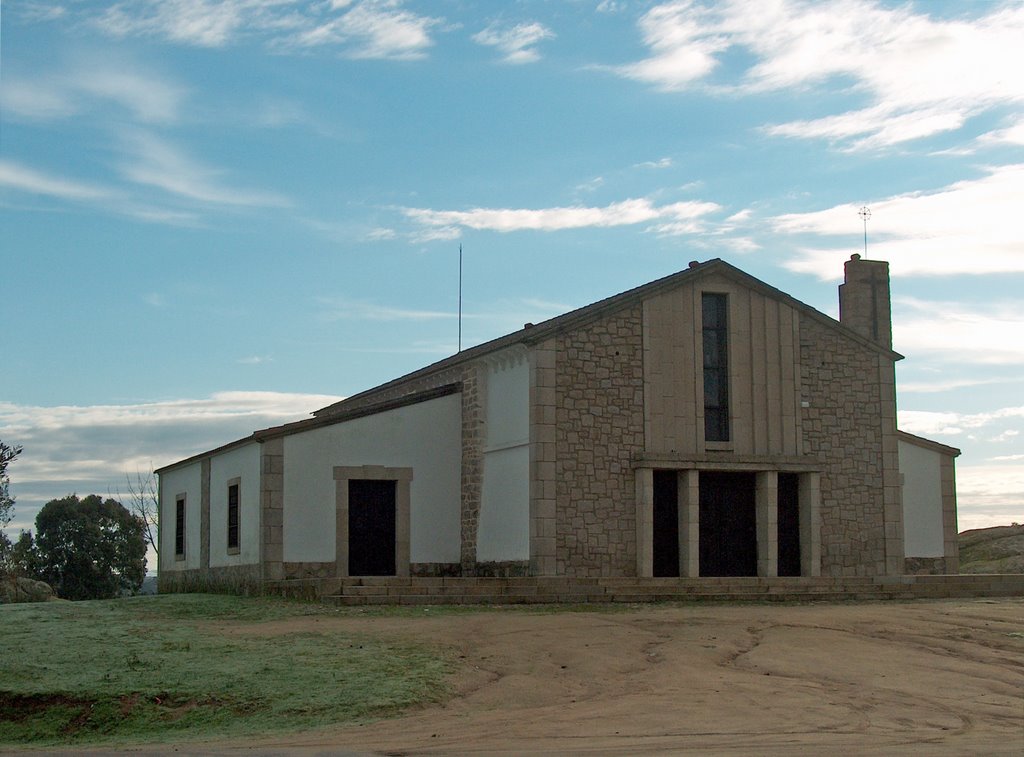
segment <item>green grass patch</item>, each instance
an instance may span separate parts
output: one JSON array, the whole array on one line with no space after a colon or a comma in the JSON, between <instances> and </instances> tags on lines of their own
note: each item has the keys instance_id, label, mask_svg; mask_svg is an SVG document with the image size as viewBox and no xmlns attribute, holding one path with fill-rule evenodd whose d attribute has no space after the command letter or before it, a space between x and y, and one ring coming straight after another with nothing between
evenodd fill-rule
<instances>
[{"instance_id":1,"label":"green grass patch","mask_svg":"<svg viewBox=\"0 0 1024 757\"><path fill-rule=\"evenodd\" d=\"M61 745L192 739L247 735L303 729L386 716L414 705L441 700L446 694L445 678L452 664L441 649L423 644L389 641L326 627L314 633L260 634L253 624L312 615L355 615L359 612L273 599L202 595L173 595L105 601L0 606L5 652L0 661L0 744Z\"/></svg>"}]
</instances>

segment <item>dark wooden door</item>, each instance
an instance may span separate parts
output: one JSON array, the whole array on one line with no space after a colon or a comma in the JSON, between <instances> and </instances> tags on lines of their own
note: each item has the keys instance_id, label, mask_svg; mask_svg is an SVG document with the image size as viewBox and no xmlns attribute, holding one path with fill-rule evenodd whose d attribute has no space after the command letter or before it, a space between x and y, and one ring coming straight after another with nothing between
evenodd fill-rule
<instances>
[{"instance_id":1,"label":"dark wooden door","mask_svg":"<svg viewBox=\"0 0 1024 757\"><path fill-rule=\"evenodd\" d=\"M396 535L395 480L357 480L349 480L349 576L396 575L395 540Z\"/></svg>"},{"instance_id":2,"label":"dark wooden door","mask_svg":"<svg viewBox=\"0 0 1024 757\"><path fill-rule=\"evenodd\" d=\"M797 576L801 575L799 512L799 475L792 473L780 473L778 477L778 508L777 512L778 534L778 576Z\"/></svg>"},{"instance_id":3,"label":"dark wooden door","mask_svg":"<svg viewBox=\"0 0 1024 757\"><path fill-rule=\"evenodd\" d=\"M678 475L676 471L657 470L653 472L654 488L653 513L653 576L679 577L678 494Z\"/></svg>"},{"instance_id":4,"label":"dark wooden door","mask_svg":"<svg viewBox=\"0 0 1024 757\"><path fill-rule=\"evenodd\" d=\"M746 473L707 472L699 473L699 536L700 552L699 559L701 576L757 576L757 555L755 490L756 474Z\"/></svg>"}]
</instances>

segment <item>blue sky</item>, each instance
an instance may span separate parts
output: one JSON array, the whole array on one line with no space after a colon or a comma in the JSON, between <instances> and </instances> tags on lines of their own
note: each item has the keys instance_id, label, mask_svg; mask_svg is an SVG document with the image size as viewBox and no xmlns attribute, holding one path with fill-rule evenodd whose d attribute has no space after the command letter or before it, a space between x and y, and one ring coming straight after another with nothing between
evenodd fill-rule
<instances>
[{"instance_id":1,"label":"blue sky","mask_svg":"<svg viewBox=\"0 0 1024 757\"><path fill-rule=\"evenodd\" d=\"M868 257L890 260L893 288L901 428L964 449L958 465L961 528L1024 521L1024 227L1020 220L1024 178L1024 2L583 2L184 0L9 2L3 3L0 87L0 316L3 326L0 439L26 447L10 471L18 504L11 531L30 526L41 503L63 494L124 491L124 473L158 466L286 420L449 355L457 349L457 248L464 246L464 347L684 268L689 261L720 257L834 316L843 261L864 246L858 207L869 205Z\"/></svg>"}]
</instances>

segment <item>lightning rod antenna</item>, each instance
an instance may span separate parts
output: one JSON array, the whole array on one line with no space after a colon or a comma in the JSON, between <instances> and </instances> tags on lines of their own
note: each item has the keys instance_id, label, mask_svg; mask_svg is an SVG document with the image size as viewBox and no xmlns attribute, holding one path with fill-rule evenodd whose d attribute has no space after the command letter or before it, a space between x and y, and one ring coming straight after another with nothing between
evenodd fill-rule
<instances>
[{"instance_id":1,"label":"lightning rod antenna","mask_svg":"<svg viewBox=\"0 0 1024 757\"><path fill-rule=\"evenodd\" d=\"M462 289L463 267L463 254L462 245L460 242L459 247L459 270L458 293L458 352L462 352Z\"/></svg>"}]
</instances>

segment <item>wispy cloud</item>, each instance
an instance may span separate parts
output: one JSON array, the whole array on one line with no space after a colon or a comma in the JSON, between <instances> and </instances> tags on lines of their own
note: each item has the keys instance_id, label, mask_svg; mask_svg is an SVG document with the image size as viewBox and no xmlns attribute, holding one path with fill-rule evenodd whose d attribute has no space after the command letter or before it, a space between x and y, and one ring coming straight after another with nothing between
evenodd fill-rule
<instances>
[{"instance_id":1,"label":"wispy cloud","mask_svg":"<svg viewBox=\"0 0 1024 757\"><path fill-rule=\"evenodd\" d=\"M634 165L637 168L654 169L663 169L673 167L673 160L669 157L664 157L654 161L645 161Z\"/></svg>"},{"instance_id":2,"label":"wispy cloud","mask_svg":"<svg viewBox=\"0 0 1024 757\"><path fill-rule=\"evenodd\" d=\"M0 92L0 100L6 113L25 119L46 121L70 117L112 104L125 110L136 120L145 123L169 123L177 120L187 96L187 89L164 77L144 70L136 61L117 60L97 55L76 56L62 72L5 72L4 86Z\"/></svg>"},{"instance_id":3,"label":"wispy cloud","mask_svg":"<svg viewBox=\"0 0 1024 757\"><path fill-rule=\"evenodd\" d=\"M603 228L659 221L665 222L651 228L660 233L691 233L700 229L702 217L720 210L720 206L710 202L688 201L658 206L645 198L631 199L601 207L572 206L540 209L478 208L464 211L406 208L402 210L408 218L427 227L457 236L461 228L507 232L530 230L549 232L590 227Z\"/></svg>"},{"instance_id":4,"label":"wispy cloud","mask_svg":"<svg viewBox=\"0 0 1024 757\"><path fill-rule=\"evenodd\" d=\"M151 38L182 45L212 48L226 47L242 40L259 40L277 51L299 48L338 47L348 58L413 59L422 57L433 43L429 30L443 22L403 8L401 0L341 0L310 1L282 0L122 0L90 22L110 36Z\"/></svg>"},{"instance_id":5,"label":"wispy cloud","mask_svg":"<svg viewBox=\"0 0 1024 757\"><path fill-rule=\"evenodd\" d=\"M367 302L342 298L331 298L322 297L317 300L322 310L321 317L328 321L345 320L395 321L415 321L449 319L457 318L457 313L442 311L421 310L379 305Z\"/></svg>"},{"instance_id":6,"label":"wispy cloud","mask_svg":"<svg viewBox=\"0 0 1024 757\"><path fill-rule=\"evenodd\" d=\"M1017 423L1024 421L1024 406L997 409L993 411L977 413L968 413L900 410L898 416L900 429L914 434L925 435L957 436L973 430L982 429L994 423L1010 421Z\"/></svg>"},{"instance_id":7,"label":"wispy cloud","mask_svg":"<svg viewBox=\"0 0 1024 757\"><path fill-rule=\"evenodd\" d=\"M398 0L366 0L353 4L347 0L333 0L330 5L332 11L346 9L344 13L328 20L306 23L286 40L287 44L308 48L327 45L346 45L346 55L353 58L388 59L408 60L422 58L434 42L429 33L431 28L441 23L440 19L420 15L402 8Z\"/></svg>"},{"instance_id":8,"label":"wispy cloud","mask_svg":"<svg viewBox=\"0 0 1024 757\"><path fill-rule=\"evenodd\" d=\"M937 358L953 364L990 365L1024 365L1024 313L1018 301L975 303L924 301L911 298L897 298L894 302L893 334L896 347L909 354L926 358Z\"/></svg>"},{"instance_id":9,"label":"wispy cloud","mask_svg":"<svg viewBox=\"0 0 1024 757\"><path fill-rule=\"evenodd\" d=\"M922 394L939 393L980 386L1009 383L1012 379L991 379L976 378L972 379L938 379L934 381L899 382L898 389L900 394Z\"/></svg>"},{"instance_id":10,"label":"wispy cloud","mask_svg":"<svg viewBox=\"0 0 1024 757\"><path fill-rule=\"evenodd\" d=\"M26 449L17 462L12 488L17 497L14 528L31 528L36 512L47 500L73 492L106 494L124 486L124 474L149 470L150 465L158 467L251 434L255 430L306 417L314 410L342 399L329 395L228 391L202 398L91 406L37 406L0 402L0 439L22 445Z\"/></svg>"},{"instance_id":11,"label":"wispy cloud","mask_svg":"<svg viewBox=\"0 0 1024 757\"><path fill-rule=\"evenodd\" d=\"M155 187L177 196L200 202L234 206L262 207L271 206L281 207L289 204L287 199L275 193L233 187L222 182L222 171L203 165L166 140L144 131L133 131L125 133L125 143L132 157L124 161L120 167L122 174L128 179L137 183Z\"/></svg>"},{"instance_id":12,"label":"wispy cloud","mask_svg":"<svg viewBox=\"0 0 1024 757\"><path fill-rule=\"evenodd\" d=\"M534 62L540 59L540 55L534 47L541 42L555 37L555 33L539 22L529 22L507 27L496 23L473 35L472 39L479 44L493 47L503 54L503 61L512 64L521 64Z\"/></svg>"},{"instance_id":13,"label":"wispy cloud","mask_svg":"<svg viewBox=\"0 0 1024 757\"><path fill-rule=\"evenodd\" d=\"M82 201L91 201L112 199L119 195L116 191L99 185L81 182L48 174L12 161L0 160L0 186L28 193L47 196L65 200Z\"/></svg>"},{"instance_id":14,"label":"wispy cloud","mask_svg":"<svg viewBox=\"0 0 1024 757\"><path fill-rule=\"evenodd\" d=\"M852 81L852 89L866 96L869 104L860 109L764 127L770 135L828 140L849 149L883 147L960 128L968 118L993 107L1024 101L1024 68L1019 65L1019 41L1024 33L1024 9L1018 5L978 6L990 12L975 18L938 19L905 6L888 9L871 0L832 0L828 2L782 0L754 7L744 0L709 3L683 0L655 6L639 20L640 33L651 54L645 59L613 69L621 75L671 91L701 87L708 91L764 93L790 89L807 90L841 77ZM727 54L739 51L751 56L753 61L726 86L714 80Z\"/></svg>"},{"instance_id":15,"label":"wispy cloud","mask_svg":"<svg viewBox=\"0 0 1024 757\"><path fill-rule=\"evenodd\" d=\"M1024 163L988 169L987 175L976 179L960 181L935 191L907 193L870 203L872 217L869 226L869 253L871 257L888 260L893 275L935 276L1024 272L1024 231L1019 222L1020 198L1024 196ZM808 234L842 238L843 249L803 248L786 265L791 271L814 274L823 280L833 279L841 268L837 265L849 252L850 243L858 237L858 204L844 204L820 211L779 216L770 221L776 232L788 234Z\"/></svg>"},{"instance_id":16,"label":"wispy cloud","mask_svg":"<svg viewBox=\"0 0 1024 757\"><path fill-rule=\"evenodd\" d=\"M1013 459L995 464L959 465L956 472L959 528L963 530L1024 522L1024 465L1012 463L1020 457L1012 455Z\"/></svg>"},{"instance_id":17,"label":"wispy cloud","mask_svg":"<svg viewBox=\"0 0 1024 757\"><path fill-rule=\"evenodd\" d=\"M240 358L235 362L242 365L260 365L272 362L274 362L274 357L267 355L253 355Z\"/></svg>"},{"instance_id":18,"label":"wispy cloud","mask_svg":"<svg viewBox=\"0 0 1024 757\"><path fill-rule=\"evenodd\" d=\"M160 38L173 42L205 47L219 47L228 43L245 30L272 29L287 23L281 21L279 13L292 4L279 0L125 0L112 6L94 21L95 25L108 34L118 37L139 36Z\"/></svg>"}]
</instances>

